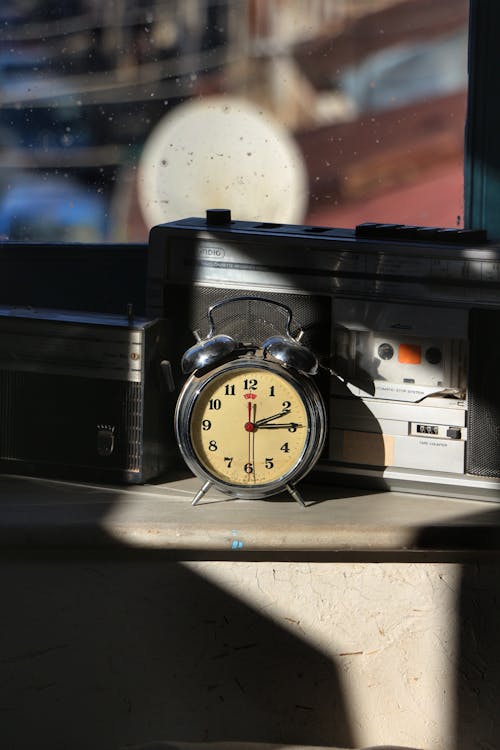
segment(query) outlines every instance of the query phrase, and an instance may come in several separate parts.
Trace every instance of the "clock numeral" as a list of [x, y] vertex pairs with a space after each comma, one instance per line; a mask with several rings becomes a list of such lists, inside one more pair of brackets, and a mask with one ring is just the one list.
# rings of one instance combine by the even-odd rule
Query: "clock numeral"
[[265, 460], [265, 467], [266, 469], [270, 469], [274, 467], [274, 460], [271, 456], [270, 458], [266, 457]]
[[224, 457], [224, 461], [226, 462], [227, 466], [227, 468], [231, 468], [232, 463], [233, 459], [233, 457]]
[[256, 390], [258, 383], [257, 379], [245, 379], [244, 382], [244, 388], [245, 390], [249, 390], [251, 391]]
[[274, 397], [275, 395], [275, 387], [276, 386], [272, 385], [269, 390], [269, 395], [270, 397]]
[[282, 403], [282, 407], [285, 409], [289, 409], [291, 406], [291, 402], [289, 401], [283, 401]]
[[220, 399], [216, 398], [214, 399], [210, 399], [209, 404], [209, 409], [212, 410], [220, 410], [221, 408], [222, 403]]
[[211, 429], [212, 424], [210, 420], [206, 419], [205, 418], [202, 422], [202, 429], [205, 431], [207, 431]]
[[287, 453], [290, 451], [289, 447], [288, 442], [285, 442], [280, 448], [280, 450], [286, 453]]
[[218, 450], [218, 448], [217, 444], [215, 440], [211, 440], [209, 443], [208, 447], [209, 451], [211, 451], [213, 452]]
[[253, 465], [252, 463], [246, 463], [244, 466], [244, 471], [248, 474], [252, 474], [254, 470]]
[[225, 395], [229, 395], [234, 396], [235, 394], [235, 385], [233, 384], [227, 384], [225, 387]]

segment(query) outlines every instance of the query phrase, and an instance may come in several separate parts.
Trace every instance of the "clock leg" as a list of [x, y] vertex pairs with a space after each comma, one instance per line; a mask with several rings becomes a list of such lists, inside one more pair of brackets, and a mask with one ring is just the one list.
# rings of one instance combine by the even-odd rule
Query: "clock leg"
[[205, 483], [196, 494], [193, 499], [192, 502], [193, 507], [195, 505], [199, 502], [209, 489], [213, 483], [209, 480], [205, 482]]
[[307, 507], [306, 504], [302, 498], [300, 494], [294, 486], [290, 484], [286, 484], [286, 488], [296, 502], [297, 502], [303, 507]]

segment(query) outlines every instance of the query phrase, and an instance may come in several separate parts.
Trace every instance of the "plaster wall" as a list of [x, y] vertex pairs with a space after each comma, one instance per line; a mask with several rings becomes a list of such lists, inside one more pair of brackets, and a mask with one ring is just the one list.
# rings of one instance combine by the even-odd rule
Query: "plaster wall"
[[[453, 564], [293, 563], [190, 563], [189, 568], [276, 623], [278, 627], [309, 643], [327, 658], [336, 674], [346, 716], [356, 746], [391, 744], [440, 750], [455, 748], [454, 726], [455, 716], [455, 672], [457, 663], [459, 602], [461, 567]], [[305, 693], [302, 701], [311, 711], [328, 710], [322, 699], [316, 703]]]
[[221, 561], [176, 563], [145, 556], [87, 551], [85, 555], [46, 556], [29, 560], [4, 559], [0, 568], [2, 615], [0, 622], [0, 723], [3, 748], [39, 747], [104, 750], [157, 740], [200, 741], [226, 740], [317, 745], [349, 748], [388, 744], [432, 750], [467, 750], [499, 747], [498, 699], [500, 692], [496, 565], [476, 566], [445, 563], [321, 563]]

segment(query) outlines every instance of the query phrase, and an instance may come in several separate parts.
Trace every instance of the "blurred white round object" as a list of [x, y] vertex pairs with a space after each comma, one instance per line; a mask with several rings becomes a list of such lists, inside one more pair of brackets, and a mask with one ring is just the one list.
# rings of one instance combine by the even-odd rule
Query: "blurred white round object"
[[307, 206], [308, 182], [302, 154], [288, 131], [271, 116], [246, 101], [230, 97], [211, 97], [206, 99], [192, 100], [178, 106], [158, 123], [147, 140], [139, 163], [138, 188], [140, 204], [146, 224], [150, 226], [190, 216], [204, 216], [206, 208], [230, 207], [234, 219], [288, 223], [302, 223]]

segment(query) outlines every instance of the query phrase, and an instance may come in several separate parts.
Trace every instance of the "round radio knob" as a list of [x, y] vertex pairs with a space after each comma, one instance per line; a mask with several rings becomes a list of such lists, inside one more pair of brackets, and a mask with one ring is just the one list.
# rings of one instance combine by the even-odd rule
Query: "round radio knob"
[[389, 343], [381, 343], [378, 348], [378, 355], [381, 360], [391, 360], [394, 355], [394, 350], [393, 346]]
[[441, 350], [437, 347], [429, 347], [425, 353], [425, 357], [428, 363], [434, 365], [439, 364], [442, 360], [442, 354]]
[[208, 209], [206, 212], [206, 221], [207, 225], [215, 225], [219, 226], [231, 224], [231, 211], [228, 209]]

